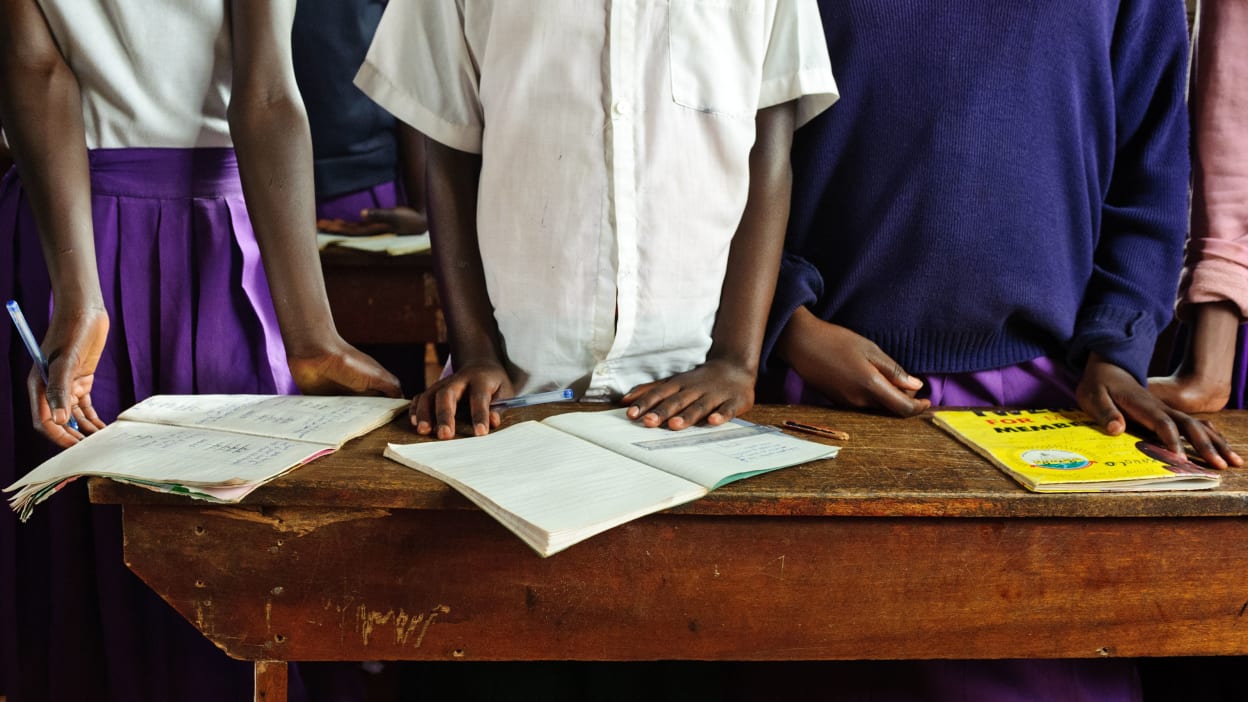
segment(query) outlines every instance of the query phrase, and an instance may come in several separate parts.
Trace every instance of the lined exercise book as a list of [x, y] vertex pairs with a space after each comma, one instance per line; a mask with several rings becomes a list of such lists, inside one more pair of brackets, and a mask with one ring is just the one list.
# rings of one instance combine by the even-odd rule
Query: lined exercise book
[[385, 456], [446, 482], [505, 525], [544, 557], [614, 526], [660, 510], [697, 499], [727, 483], [777, 469], [836, 456], [838, 447], [789, 436], [772, 427], [736, 421], [714, 427], [698, 426], [677, 432], [644, 427], [627, 418], [624, 410], [565, 413], [539, 421], [524, 422], [481, 437], [386, 446]]

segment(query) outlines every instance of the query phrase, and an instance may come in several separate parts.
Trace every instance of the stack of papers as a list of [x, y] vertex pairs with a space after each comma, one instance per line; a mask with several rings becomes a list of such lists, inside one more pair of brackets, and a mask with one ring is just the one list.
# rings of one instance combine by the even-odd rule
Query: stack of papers
[[395, 255], [402, 255], [429, 251], [431, 247], [429, 234], [407, 235], [384, 234], [373, 236], [351, 236], [321, 232], [317, 233], [318, 248], [322, 250], [330, 246]]

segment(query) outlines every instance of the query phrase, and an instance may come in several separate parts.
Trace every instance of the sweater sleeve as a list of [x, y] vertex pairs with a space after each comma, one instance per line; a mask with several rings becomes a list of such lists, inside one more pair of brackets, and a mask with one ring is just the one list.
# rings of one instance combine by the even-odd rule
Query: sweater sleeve
[[816, 266], [806, 259], [786, 251], [783, 256], [776, 289], [765, 333], [760, 366], [760, 376], [774, 369], [780, 363], [772, 361], [773, 352], [779, 336], [798, 307], [805, 305], [814, 305], [823, 294], [823, 278]]
[[1241, 318], [1248, 318], [1248, 2], [1219, 1], [1202, 2], [1191, 100], [1195, 152], [1194, 157], [1192, 230], [1182, 282], [1179, 309], [1181, 316], [1191, 304], [1230, 301], [1238, 307]]
[[1101, 233], [1094, 252], [1093, 271], [1082, 303], [1070, 347], [1071, 362], [1080, 368], [1094, 351], [1144, 382], [1157, 335], [1171, 318], [1181, 265], [1186, 226], [1190, 160], [1188, 148], [1189, 124], [1185, 101], [1187, 62], [1187, 30], [1183, 3], [1173, 1], [1123, 0], [1116, 25], [1111, 57], [1116, 95], [1116, 140], [1113, 167], [1101, 212]]

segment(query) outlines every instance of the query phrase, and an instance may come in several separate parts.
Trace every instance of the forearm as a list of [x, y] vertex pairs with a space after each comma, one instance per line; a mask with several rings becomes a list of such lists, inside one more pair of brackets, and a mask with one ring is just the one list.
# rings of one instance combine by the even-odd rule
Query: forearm
[[5, 21], [0, 22], [0, 115], [13, 158], [21, 172], [23, 188], [33, 212], [56, 299], [63, 310], [78, 307], [103, 307], [94, 252], [88, 158], [84, 135], [79, 88], [74, 75], [57, 50], [41, 14], [32, 2], [7, 0], [2, 5]]
[[315, 209], [310, 136], [301, 106], [291, 101], [277, 101], [231, 106], [231, 125], [247, 207], [261, 252], [280, 327], [289, 353], [295, 355], [321, 344], [336, 333], [326, 294], [315, 237]]
[[499, 334], [488, 294], [480, 252], [476, 224], [477, 197], [481, 163], [480, 156], [456, 150], [427, 138], [426, 143], [428, 209], [433, 256], [438, 275], [440, 298], [456, 365], [462, 367], [476, 363], [501, 364], [503, 356]]
[[1237, 306], [1229, 302], [1202, 303], [1193, 307], [1193, 320], [1188, 352], [1183, 363], [1185, 372], [1206, 383], [1229, 387], [1233, 367], [1237, 336], [1241, 322]]
[[748, 198], [739, 226], [731, 244], [719, 311], [716, 318], [708, 360], [725, 360], [757, 374], [764, 334], [778, 275], [788, 217], [792, 180], [789, 157], [796, 107], [789, 103], [760, 111], [756, 119], [757, 137], [750, 155], [750, 182]]
[[418, 212], [426, 213], [425, 176], [425, 137], [407, 124], [400, 122], [396, 124], [396, 134], [401, 163], [401, 177], [407, 205]]
[[293, 13], [293, 3], [251, 3], [240, 0], [233, 5], [234, 56], [235, 72], [228, 115], [248, 211], [256, 235], [287, 352], [294, 357], [313, 352], [338, 339], [328, 303], [315, 238], [315, 204], [310, 131], [291, 67], [289, 36]]

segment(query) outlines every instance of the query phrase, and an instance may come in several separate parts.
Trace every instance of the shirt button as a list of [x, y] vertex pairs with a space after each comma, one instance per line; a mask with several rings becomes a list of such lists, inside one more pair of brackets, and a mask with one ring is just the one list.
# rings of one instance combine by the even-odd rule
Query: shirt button
[[617, 116], [623, 116], [629, 113], [629, 105], [627, 101], [622, 100], [616, 102], [613, 107], [614, 114]]

